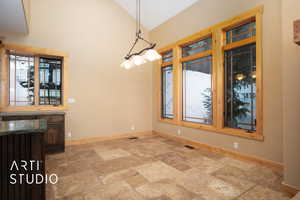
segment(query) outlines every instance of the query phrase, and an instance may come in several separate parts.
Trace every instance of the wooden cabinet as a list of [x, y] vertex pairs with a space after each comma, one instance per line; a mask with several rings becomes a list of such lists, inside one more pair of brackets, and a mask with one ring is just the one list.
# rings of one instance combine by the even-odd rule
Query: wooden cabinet
[[57, 153], [64, 152], [65, 150], [65, 122], [64, 116], [40, 116], [39, 119], [46, 119], [48, 123], [48, 130], [45, 135], [46, 151], [46, 153]]
[[45, 144], [45, 150], [47, 154], [60, 153], [65, 151], [65, 115], [64, 113], [38, 114], [34, 113], [34, 114], [15, 114], [2, 115], [2, 121], [23, 120], [39, 119], [43, 119], [47, 120], [47, 124], [48, 130], [45, 134], [44, 136]]
[[[9, 130], [5, 132], [0, 131], [0, 161], [1, 165], [0, 170], [0, 200], [45, 200], [45, 183], [44, 181], [37, 183], [35, 177], [40, 176], [45, 177], [45, 168], [44, 133], [46, 129], [45, 121], [43, 121], [43, 128], [30, 125], [21, 125], [22, 129], [18, 128], [14, 131]], [[15, 124], [7, 124], [7, 127], [19, 127]], [[6, 122], [1, 122], [1, 126]], [[37, 121], [41, 124], [39, 120], [34, 120]]]

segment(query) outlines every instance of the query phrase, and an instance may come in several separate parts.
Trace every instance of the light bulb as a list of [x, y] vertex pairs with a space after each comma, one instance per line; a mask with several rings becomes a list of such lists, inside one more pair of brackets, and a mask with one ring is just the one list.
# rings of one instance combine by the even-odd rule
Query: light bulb
[[138, 66], [143, 64], [147, 62], [146, 61], [142, 56], [134, 56], [132, 60], [134, 64]]
[[256, 72], [252, 72], [251, 75], [251, 76], [254, 80], [256, 77]]
[[133, 67], [134, 67], [134, 63], [130, 60], [126, 60], [121, 64], [121, 68], [122, 67], [126, 69], [129, 69]]
[[144, 56], [147, 60], [152, 61], [158, 60], [161, 59], [161, 55], [155, 50], [151, 49], [147, 51]]
[[237, 74], [235, 77], [236, 79], [240, 81], [244, 79], [245, 78], [247, 77], [243, 74]]

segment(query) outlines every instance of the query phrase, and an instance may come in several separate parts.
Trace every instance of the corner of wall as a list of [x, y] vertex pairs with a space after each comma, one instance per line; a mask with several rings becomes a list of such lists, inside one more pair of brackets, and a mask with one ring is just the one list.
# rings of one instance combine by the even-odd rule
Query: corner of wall
[[30, 18], [31, 20], [30, 12], [30, 8], [31, 0], [22, 0], [23, 9], [24, 11], [24, 15], [26, 23], [27, 29], [27, 34], [29, 34], [30, 28], [30, 20], [31, 22]]

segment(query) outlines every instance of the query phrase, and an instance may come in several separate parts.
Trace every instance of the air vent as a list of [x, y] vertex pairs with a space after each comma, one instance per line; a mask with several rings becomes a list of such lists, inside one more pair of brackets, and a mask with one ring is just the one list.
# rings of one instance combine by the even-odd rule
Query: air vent
[[189, 145], [185, 145], [184, 147], [190, 149], [196, 149], [194, 147]]
[[137, 140], [139, 138], [137, 137], [130, 137], [127, 139], [132, 140]]

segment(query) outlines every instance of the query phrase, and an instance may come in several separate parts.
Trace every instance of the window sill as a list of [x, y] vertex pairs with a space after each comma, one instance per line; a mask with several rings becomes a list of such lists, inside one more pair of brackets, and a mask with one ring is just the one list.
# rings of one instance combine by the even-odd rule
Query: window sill
[[160, 118], [159, 121], [164, 123], [168, 123], [174, 125], [178, 125], [178, 124], [175, 118], [174, 119], [170, 119]]
[[223, 128], [219, 129], [211, 125], [199, 124], [190, 122], [180, 121], [179, 123], [175, 121], [171, 120], [161, 119], [158, 121], [168, 123], [175, 125], [192, 128], [198, 129], [206, 131], [233, 136], [235, 136], [250, 139], [260, 141], [264, 141], [264, 136], [260, 133], [259, 132], [247, 133], [247, 131], [240, 129], [227, 128]]
[[0, 108], [0, 112], [7, 112], [24, 111], [64, 111], [68, 110], [68, 106], [6, 106], [8, 107], [4, 107]]
[[214, 131], [216, 130], [215, 127], [214, 127], [211, 125], [202, 124], [190, 122], [182, 121], [180, 123], [181, 126], [192, 128], [204, 130], [210, 131]]
[[264, 136], [260, 133], [259, 132], [247, 133], [247, 131], [240, 129], [227, 128], [224, 128], [220, 129], [216, 129], [217, 134], [218, 133], [230, 135], [235, 136], [241, 137], [249, 139], [251, 139], [259, 141], [264, 141]]

